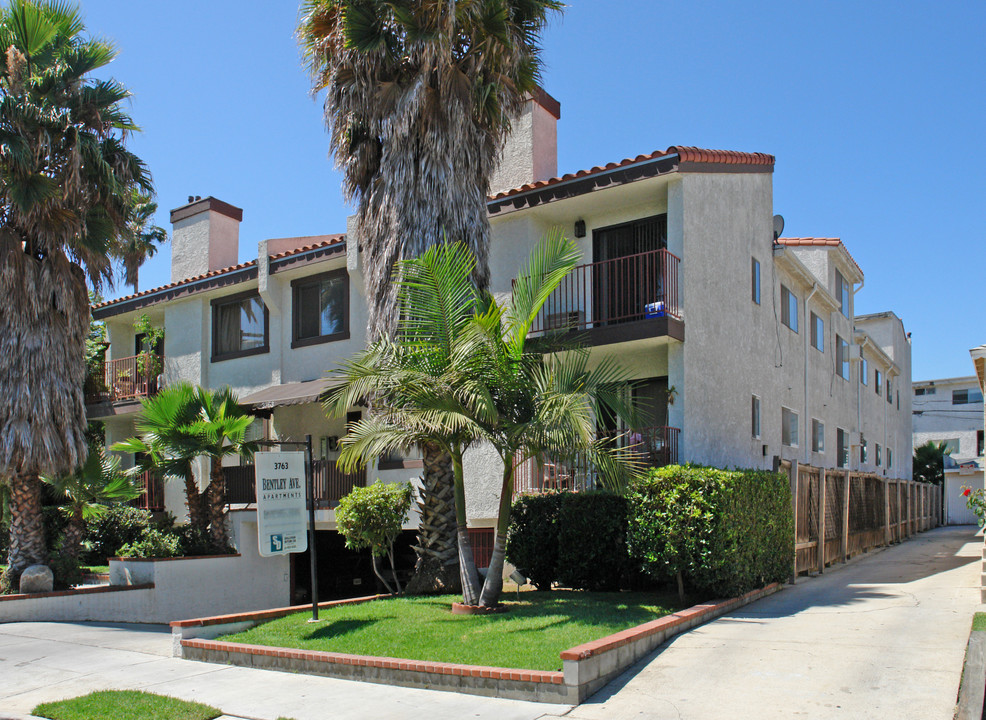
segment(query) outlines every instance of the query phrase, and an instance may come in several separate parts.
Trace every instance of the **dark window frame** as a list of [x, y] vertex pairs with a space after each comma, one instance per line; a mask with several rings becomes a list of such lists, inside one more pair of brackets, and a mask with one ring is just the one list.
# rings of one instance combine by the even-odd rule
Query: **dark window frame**
[[781, 323], [795, 333], [799, 333], [799, 311], [798, 311], [800, 300], [796, 294], [785, 285], [781, 284]]
[[836, 375], [848, 382], [851, 375], [850, 346], [847, 340], [836, 334]]
[[[210, 362], [214, 363], [239, 358], [268, 353], [270, 349], [269, 309], [257, 290], [250, 290], [210, 300], [211, 312], [211, 333]], [[224, 353], [217, 353], [218, 333], [218, 316], [219, 308], [223, 306], [241, 302], [249, 298], [259, 298], [264, 311], [264, 344], [258, 347]]]
[[751, 287], [752, 301], [759, 306], [761, 303], [761, 264], [756, 258], [752, 258], [751, 271]]
[[836, 461], [837, 467], [843, 468], [848, 467], [849, 463], [850, 446], [848, 432], [842, 428], [837, 428], [837, 434]]
[[[346, 268], [339, 268], [296, 279], [291, 282], [292, 296], [292, 336], [291, 349], [350, 339], [350, 316], [351, 312], [350, 293], [350, 281], [348, 272]], [[320, 335], [300, 338], [301, 316], [299, 309], [300, 292], [305, 288], [320, 284], [327, 279], [333, 279], [340, 276], [344, 281], [343, 330], [326, 335]]]
[[825, 332], [824, 327], [824, 319], [812, 311], [809, 316], [810, 320], [811, 338], [811, 344], [815, 349], [824, 354], [824, 345], [825, 347], [824, 336]]

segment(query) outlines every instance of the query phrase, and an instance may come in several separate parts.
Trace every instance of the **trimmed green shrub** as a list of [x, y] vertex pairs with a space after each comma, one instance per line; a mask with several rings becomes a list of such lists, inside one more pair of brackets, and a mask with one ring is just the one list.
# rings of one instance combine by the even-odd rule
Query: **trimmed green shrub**
[[107, 558], [113, 557], [122, 546], [140, 541], [149, 526], [150, 513], [144, 510], [116, 504], [100, 515], [87, 521], [84, 548], [80, 560], [87, 565], [105, 565]]
[[764, 471], [729, 471], [696, 466], [669, 466], [652, 470], [632, 483], [629, 490], [628, 546], [631, 554], [652, 576], [664, 579], [678, 576], [695, 591], [733, 597], [771, 582], [785, 579], [790, 572], [794, 549], [790, 488], [786, 476]]
[[626, 575], [629, 567], [629, 557], [626, 546], [627, 502], [624, 497], [604, 491], [562, 493], [557, 523], [558, 550], [557, 579], [566, 587], [595, 591], [620, 589], [621, 581]]
[[167, 558], [182, 556], [179, 538], [175, 535], [152, 529], [148, 529], [141, 539], [121, 546], [115, 554], [117, 557], [140, 558]]
[[53, 590], [65, 590], [71, 587], [82, 583], [84, 573], [77, 559], [58, 553], [52, 553], [49, 557], [47, 565], [51, 570], [53, 575]]
[[557, 524], [564, 493], [546, 493], [542, 494], [524, 494], [515, 499], [512, 507], [507, 539], [506, 559], [522, 571], [539, 590], [550, 591], [552, 582], [557, 579], [558, 568], [559, 541]]

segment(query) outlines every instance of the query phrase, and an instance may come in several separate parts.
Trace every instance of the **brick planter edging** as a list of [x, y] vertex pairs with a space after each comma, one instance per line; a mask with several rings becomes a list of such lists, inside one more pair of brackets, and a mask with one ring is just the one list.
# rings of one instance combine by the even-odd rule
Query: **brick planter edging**
[[[217, 641], [210, 638], [247, 629], [265, 621], [304, 611], [308, 606], [296, 606], [256, 612], [172, 622], [175, 655], [194, 660], [303, 673], [371, 682], [541, 702], [572, 704], [580, 703], [626, 669], [670, 638], [781, 589], [781, 584], [774, 583], [735, 598], [710, 601], [564, 651], [560, 655], [563, 665], [562, 672], [549, 672], [303, 650]], [[320, 604], [320, 608], [365, 602], [389, 596], [379, 595]]]
[[30, 599], [63, 597], [68, 596], [87, 595], [105, 593], [123, 592], [135, 590], [154, 589], [154, 583], [128, 586], [115, 586], [105, 585], [90, 587], [85, 587], [67, 590], [39, 593], [0, 595], [0, 602]]

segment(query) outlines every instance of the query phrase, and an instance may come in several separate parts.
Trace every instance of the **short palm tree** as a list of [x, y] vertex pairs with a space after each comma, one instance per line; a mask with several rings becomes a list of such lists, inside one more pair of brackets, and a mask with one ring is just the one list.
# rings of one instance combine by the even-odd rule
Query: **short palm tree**
[[43, 481], [51, 485], [56, 493], [66, 499], [61, 508], [67, 517], [61, 549], [63, 555], [77, 560], [85, 532], [85, 520], [102, 515], [110, 505], [130, 501], [139, 496], [141, 492], [120, 468], [120, 458], [113, 456], [107, 456], [104, 447], [90, 447], [86, 461], [72, 473], [55, 477], [42, 477]]
[[130, 92], [116, 80], [94, 80], [88, 75], [112, 62], [117, 52], [105, 41], [87, 37], [79, 10], [60, 0], [13, 0], [0, 11], [0, 44], [5, 52], [0, 68], [0, 284], [4, 310], [0, 315], [0, 470], [11, 490], [11, 539], [8, 582], [15, 580], [28, 565], [47, 561], [40, 511], [40, 473], [56, 475], [70, 472], [86, 458], [84, 394], [85, 344], [90, 319], [87, 284], [96, 290], [113, 281], [113, 260], [122, 258], [122, 244], [134, 207], [134, 193], [151, 194], [150, 176], [142, 161], [124, 147], [127, 135], [138, 129], [122, 107]]
[[[502, 586], [502, 572], [516, 466], [529, 457], [584, 455], [599, 469], [603, 481], [618, 489], [635, 469], [632, 454], [597, 436], [595, 418], [604, 410], [633, 423], [636, 415], [620, 389], [627, 376], [615, 363], [605, 362], [590, 370], [587, 351], [573, 346], [551, 355], [527, 347], [527, 334], [549, 296], [580, 259], [575, 244], [555, 234], [538, 245], [514, 286], [510, 300], [502, 305], [470, 283], [473, 257], [462, 245], [449, 245], [428, 249], [421, 258], [405, 261], [399, 287], [402, 311], [394, 341], [382, 340], [373, 344], [342, 369], [343, 383], [328, 397], [328, 407], [338, 412], [368, 396], [379, 397], [378, 412], [354, 425], [342, 442], [341, 463], [351, 467], [386, 452], [428, 439], [442, 445], [453, 458], [459, 548], [464, 601], [468, 604], [497, 605]], [[466, 531], [465, 488], [462, 459], [465, 450], [479, 442], [492, 444], [503, 462], [496, 539], [487, 577], [480, 591]]]
[[[467, 244], [475, 255], [474, 280], [481, 289], [488, 284], [489, 226], [486, 207], [487, 192], [506, 136], [527, 95], [536, 89], [541, 69], [540, 37], [549, 15], [562, 9], [560, 0], [304, 0], [298, 33], [315, 94], [325, 91], [324, 107], [332, 154], [343, 171], [345, 194], [357, 203], [357, 234], [369, 306], [368, 331], [371, 341], [393, 331], [398, 303], [392, 280], [395, 264], [447, 239]], [[422, 444], [424, 467], [417, 567], [408, 592], [445, 588], [454, 580], [455, 546], [453, 509], [447, 501], [452, 474], [451, 459], [437, 444]]]
[[[191, 525], [204, 532], [208, 526], [213, 544], [218, 551], [229, 546], [225, 517], [225, 479], [222, 469], [222, 459], [231, 456], [253, 457], [257, 443], [246, 441], [246, 431], [254, 419], [238, 402], [235, 393], [227, 387], [212, 391], [185, 383], [178, 383], [165, 388], [152, 398], [142, 399], [142, 410], [136, 424], [139, 435], [113, 445], [112, 451], [132, 453], [139, 458], [133, 472], [152, 470], [167, 478], [180, 479], [184, 483]], [[193, 470], [194, 459], [205, 456], [210, 462], [210, 480], [205, 490], [200, 492]]]

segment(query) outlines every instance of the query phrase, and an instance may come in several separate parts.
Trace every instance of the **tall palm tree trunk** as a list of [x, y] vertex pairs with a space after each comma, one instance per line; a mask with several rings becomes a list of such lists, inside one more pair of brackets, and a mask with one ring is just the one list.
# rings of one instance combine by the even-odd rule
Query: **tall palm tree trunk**
[[479, 605], [485, 607], [493, 607], [497, 605], [503, 588], [503, 571], [505, 556], [507, 531], [509, 524], [513, 495], [514, 474], [513, 457], [505, 458], [495, 539], [490, 562], [480, 599]]
[[443, 592], [456, 593], [461, 591], [458, 563], [457, 525], [454, 498], [454, 475], [451, 456], [438, 445], [428, 443], [422, 445], [424, 471], [421, 498], [418, 504], [421, 516], [417, 541], [414, 549], [418, 556], [414, 573], [405, 591], [409, 594], [423, 594]]
[[189, 522], [191, 526], [201, 531], [205, 531], [208, 526], [208, 514], [204, 506], [207, 498], [205, 493], [200, 493], [196, 482], [193, 473], [189, 472], [184, 478], [185, 491], [189, 517]]
[[478, 572], [475, 561], [467, 526], [467, 517], [465, 499], [463, 466], [461, 453], [457, 453], [452, 456], [454, 475], [454, 495], [456, 516], [460, 579], [462, 585], [463, 601], [466, 605], [478, 605], [480, 585]]
[[10, 513], [11, 519], [7, 577], [12, 587], [16, 588], [21, 574], [28, 566], [46, 563], [47, 555], [42, 516], [41, 482], [37, 473], [29, 472], [17, 472], [10, 477]]
[[73, 559], [78, 558], [85, 530], [85, 525], [82, 506], [77, 506], [72, 509], [72, 513], [67, 523], [63, 532], [63, 539], [61, 549], [62, 554]]
[[211, 462], [211, 477], [208, 492], [207, 502], [209, 506], [210, 536], [217, 551], [221, 551], [229, 546], [225, 507], [226, 503], [225, 488], [225, 477], [220, 460], [213, 458]]

